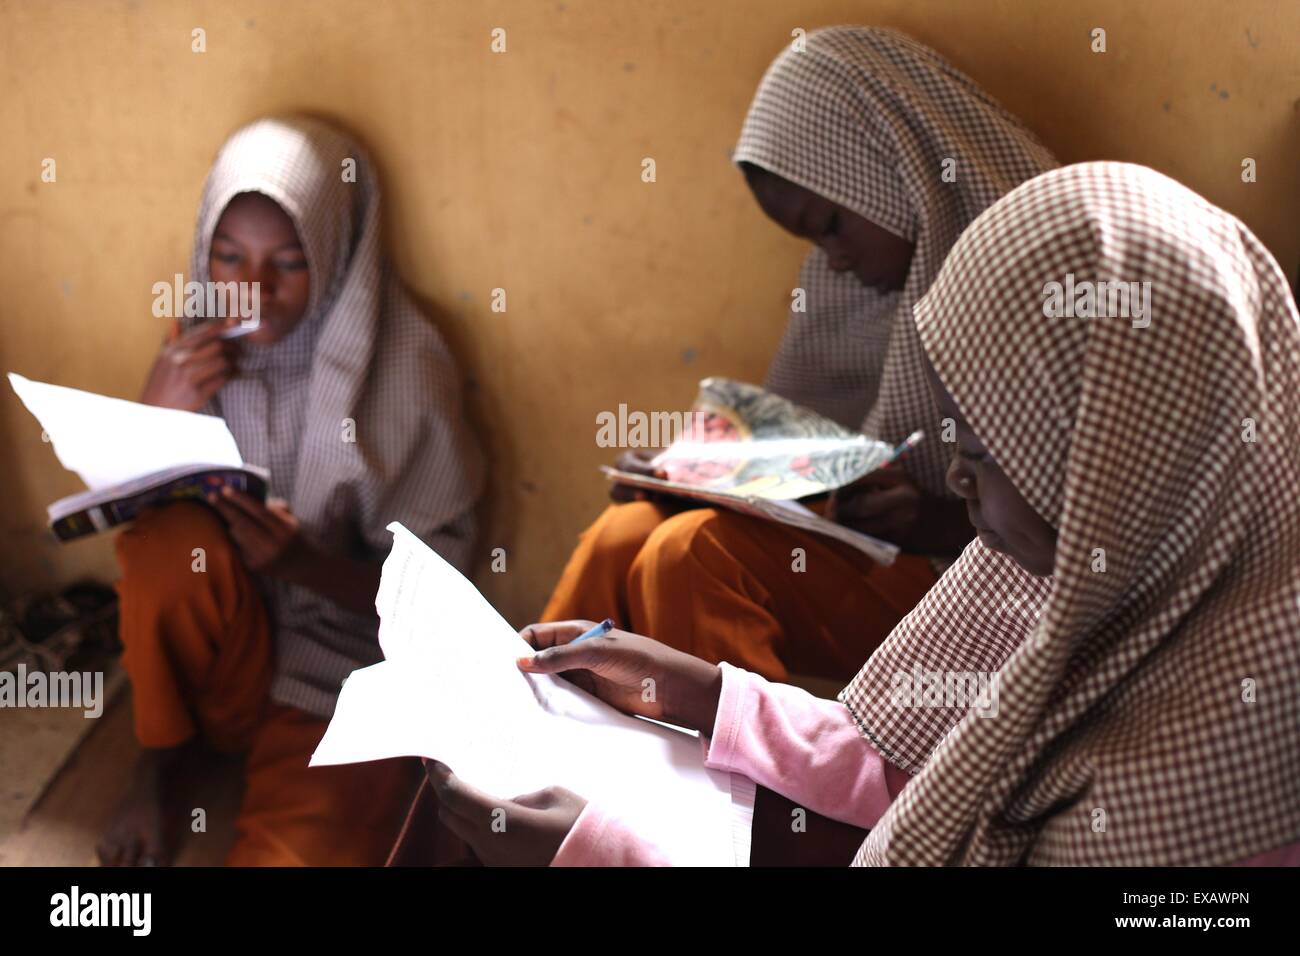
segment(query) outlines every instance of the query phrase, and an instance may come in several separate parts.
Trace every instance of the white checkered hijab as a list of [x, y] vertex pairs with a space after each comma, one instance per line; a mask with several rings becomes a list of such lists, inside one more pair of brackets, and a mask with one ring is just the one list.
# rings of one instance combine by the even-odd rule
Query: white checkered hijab
[[[311, 272], [309, 302], [301, 323], [278, 344], [243, 348], [236, 377], [226, 384], [205, 411], [225, 418], [246, 461], [270, 468], [272, 493], [287, 499], [308, 538], [328, 553], [377, 560], [390, 550], [387, 522], [399, 520], [462, 570], [469, 564], [475, 529], [473, 507], [482, 486], [481, 453], [462, 416], [461, 384], [454, 362], [439, 333], [412, 300], [381, 250], [380, 189], [372, 162], [359, 145], [323, 121], [298, 116], [259, 119], [233, 133], [216, 156], [201, 198], [191, 265], [193, 279], [207, 282], [212, 235], [227, 204], [240, 193], [257, 192], [274, 199], [292, 218]], [[271, 693], [276, 700], [328, 717], [341, 682], [354, 669], [379, 659], [375, 617], [355, 615], [304, 588], [264, 579], [261, 583], [276, 624], [276, 672]]]
[[[1088, 163], [1053, 171], [1024, 184], [983, 214], [961, 238], [915, 316], [924, 349], [977, 436], [1029, 504], [1059, 532], [1053, 578], [1035, 579], [975, 541], [841, 694], [868, 740], [915, 776], [865, 841], [854, 862], [867, 864], [1224, 865], [1300, 838], [1300, 468], [1300, 320], [1280, 267], [1243, 223], [1158, 172], [1127, 163]], [[928, 708], [890, 700], [891, 686], [915, 668], [952, 673], [997, 669], [994, 707]], [[1109, 317], [1049, 317], [1047, 282], [1063, 283], [1070, 273], [1076, 283], [1150, 283], [1149, 324], [1108, 307]]]
[[939, 440], [938, 416], [924, 376], [921, 350], [911, 318], [911, 306], [927, 290], [960, 232], [982, 211], [1019, 183], [1057, 165], [1053, 156], [1020, 121], [934, 51], [899, 32], [846, 25], [809, 32], [802, 50], [789, 46], [770, 65], [754, 97], [733, 155], [801, 186], [916, 244], [909, 275], [901, 292], [884, 293], [865, 287], [851, 274], [831, 271], [826, 254], [819, 247], [807, 255], [798, 281], [806, 294], [806, 312], [791, 311], [785, 335], [768, 373], [768, 388], [847, 425], [896, 443], [920, 427], [928, 438], [903, 464], [912, 479], [929, 494], [945, 495], [946, 452]]

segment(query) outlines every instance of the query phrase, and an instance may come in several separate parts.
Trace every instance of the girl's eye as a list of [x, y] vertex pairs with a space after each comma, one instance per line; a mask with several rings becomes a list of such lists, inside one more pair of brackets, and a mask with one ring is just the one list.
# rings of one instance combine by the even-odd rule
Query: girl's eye
[[295, 260], [291, 261], [276, 262], [276, 266], [280, 271], [289, 272], [294, 272], [301, 271], [307, 268], [307, 262], [304, 260]]
[[988, 451], [973, 452], [965, 450], [959, 450], [958, 454], [964, 459], [973, 462], [982, 462], [988, 459]]
[[214, 253], [212, 257], [216, 261], [226, 264], [233, 264], [239, 261], [238, 255], [229, 253], [219, 254]]
[[833, 235], [838, 231], [839, 220], [838, 211], [836, 211], [831, 214], [823, 233], [825, 235]]

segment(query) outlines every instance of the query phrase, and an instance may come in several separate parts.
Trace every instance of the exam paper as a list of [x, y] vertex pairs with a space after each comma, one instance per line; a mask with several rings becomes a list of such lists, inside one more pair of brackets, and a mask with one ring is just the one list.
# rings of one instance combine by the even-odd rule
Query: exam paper
[[14, 373], [8, 373], [12, 387], [46, 432], [63, 467], [76, 472], [93, 492], [171, 467], [198, 464], [239, 467], [244, 464], [234, 439], [224, 421], [218, 417], [140, 404], [74, 389], [33, 381]]
[[393, 522], [394, 546], [384, 565], [376, 605], [381, 617], [380, 641], [385, 661], [353, 672], [344, 685], [331, 723], [311, 760], [311, 766], [359, 762], [402, 756], [438, 758], [471, 785], [509, 799], [552, 785], [565, 787], [608, 809], [679, 865], [748, 865], [753, 786], [749, 780], [705, 768], [699, 736], [622, 714], [559, 677], [521, 673], [514, 660], [533, 651], [467, 580], [402, 525]]

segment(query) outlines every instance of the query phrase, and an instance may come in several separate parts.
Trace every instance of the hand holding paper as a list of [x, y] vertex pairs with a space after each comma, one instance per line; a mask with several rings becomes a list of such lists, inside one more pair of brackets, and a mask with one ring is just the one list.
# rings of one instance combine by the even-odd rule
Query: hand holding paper
[[555, 786], [599, 803], [660, 848], [671, 861], [688, 865], [745, 865], [748, 860], [748, 827], [742, 818], [752, 810], [752, 783], [704, 767], [699, 741], [691, 734], [622, 714], [571, 683], [549, 674], [523, 674], [515, 661], [534, 652], [464, 577], [398, 523], [391, 524], [395, 545], [385, 564], [376, 605], [381, 617], [380, 643], [387, 660], [353, 672], [344, 686], [332, 722], [311, 761], [316, 766], [407, 756], [431, 757], [447, 765], [467, 784], [490, 795], [513, 797]]
[[[545, 866], [550, 864], [586, 806], [584, 798], [564, 788], [552, 787], [511, 799], [484, 792], [466, 783], [444, 764], [431, 760], [425, 765], [438, 803], [440, 821], [472, 848], [479, 860], [487, 865]], [[509, 839], [499, 839], [500, 834], [509, 832]]]
[[47, 508], [51, 529], [58, 540], [68, 541], [106, 530], [133, 520], [143, 509], [183, 499], [199, 499], [228, 487], [261, 501], [267, 496], [269, 473], [254, 465], [245, 465], [233, 436], [222, 418], [122, 400], [70, 388], [33, 381], [10, 372], [11, 387], [41, 424], [63, 467], [78, 473], [89, 489], [54, 502]]
[[591, 642], [577, 639], [590, 622], [572, 621], [530, 625], [521, 635], [539, 653], [519, 659], [520, 668], [534, 674], [564, 674], [566, 679], [621, 712], [663, 721], [703, 733], [710, 733], [715, 723], [722, 679], [718, 666], [643, 636], [618, 630], [609, 630], [601, 641]]

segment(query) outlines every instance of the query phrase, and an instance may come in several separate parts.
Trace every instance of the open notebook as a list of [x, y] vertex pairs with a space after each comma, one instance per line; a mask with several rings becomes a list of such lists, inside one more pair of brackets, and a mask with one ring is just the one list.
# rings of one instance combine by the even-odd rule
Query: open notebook
[[665, 472], [665, 479], [602, 466], [602, 471], [613, 482], [699, 503], [716, 506], [833, 538], [859, 550], [880, 564], [891, 565], [901, 551], [897, 546], [825, 518], [800, 503], [846, 487], [876, 469], [888, 466], [923, 436], [918, 432], [898, 447], [844, 427], [834, 421], [755, 385], [719, 377], [702, 379], [692, 411], [683, 416], [681, 433], [648, 464]]
[[269, 472], [244, 463], [226, 423], [219, 417], [141, 404], [70, 388], [34, 381], [10, 372], [11, 386], [32, 414], [39, 420], [61, 463], [82, 478], [88, 490], [55, 501], [47, 507], [50, 528], [58, 540], [67, 541], [104, 531], [134, 519], [145, 508], [182, 499], [200, 500], [227, 485], [262, 501], [267, 497]]
[[310, 762], [313, 766], [360, 762], [402, 756], [438, 758], [472, 786], [506, 799], [557, 784], [600, 804], [658, 847], [676, 865], [747, 866], [755, 786], [745, 778], [706, 769], [698, 735], [622, 714], [571, 684], [551, 675], [526, 675], [516, 667], [516, 658], [533, 652], [468, 580], [401, 525], [393, 522], [394, 546], [385, 562], [376, 604], [381, 617], [380, 642], [385, 661], [353, 672], [345, 682], [331, 723]]

